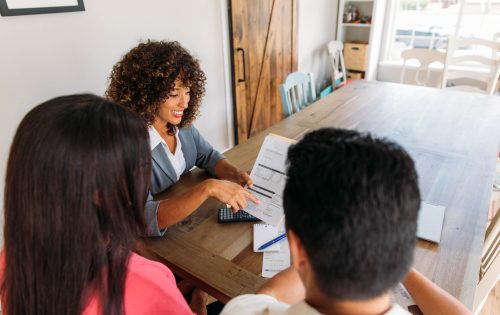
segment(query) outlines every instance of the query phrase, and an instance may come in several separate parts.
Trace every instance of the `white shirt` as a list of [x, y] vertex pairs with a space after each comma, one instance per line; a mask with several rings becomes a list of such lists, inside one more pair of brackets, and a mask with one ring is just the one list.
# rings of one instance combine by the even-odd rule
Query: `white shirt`
[[[222, 311], [220, 315], [230, 315], [234, 314], [251, 315], [312, 315], [321, 315], [318, 311], [303, 301], [293, 305], [280, 302], [270, 295], [260, 294], [245, 294], [237, 297], [228, 302]], [[411, 314], [395, 303], [384, 315], [411, 315]]]
[[151, 151], [156, 147], [161, 144], [167, 155], [175, 171], [178, 180], [184, 171], [186, 167], [186, 163], [182, 149], [182, 145], [178, 135], [179, 131], [177, 128], [175, 129], [176, 145], [176, 149], [173, 155], [168, 146], [164, 140], [158, 132], [153, 126], [149, 126], [149, 132]]

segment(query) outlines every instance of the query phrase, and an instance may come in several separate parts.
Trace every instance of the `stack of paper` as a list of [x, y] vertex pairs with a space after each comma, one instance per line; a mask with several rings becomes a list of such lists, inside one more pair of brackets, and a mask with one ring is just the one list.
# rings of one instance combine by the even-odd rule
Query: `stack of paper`
[[[250, 203], [244, 210], [268, 224], [254, 224], [254, 242], [253, 247], [256, 252], [260, 246], [274, 239], [285, 232], [284, 223], [284, 213], [282, 205], [282, 195], [286, 182], [286, 159], [289, 146], [297, 141], [276, 135], [270, 134], [265, 138], [260, 150], [256, 161], [250, 175], [254, 183], [253, 187], [248, 188], [261, 202], [257, 205]], [[262, 277], [271, 277], [290, 266], [290, 252], [287, 238], [286, 238], [262, 250], [263, 254], [263, 258]]]
[[284, 214], [282, 203], [282, 194], [286, 181], [286, 159], [289, 146], [295, 142], [294, 140], [282, 137], [274, 134], [269, 134], [265, 139], [260, 150], [250, 176], [254, 183], [252, 187], [248, 188], [261, 202], [257, 205], [250, 202], [248, 207], [243, 210], [267, 223], [277, 227], [282, 221]]
[[254, 242], [253, 243], [253, 252], [259, 252], [280, 251], [280, 241], [262, 250], [258, 250], [259, 247], [271, 240], [278, 237], [278, 228], [271, 225], [265, 224], [254, 224], [253, 229]]
[[289, 267], [290, 265], [290, 252], [288, 242], [286, 238], [262, 250], [258, 250], [259, 247], [275, 238], [286, 231], [283, 224], [278, 228], [268, 224], [254, 224], [254, 237], [253, 250], [256, 252], [264, 252], [263, 255], [262, 276], [270, 278], [279, 272]]
[[289, 267], [290, 265], [290, 252], [288, 242], [286, 238], [285, 240], [281, 241], [281, 247], [279, 251], [271, 252], [265, 252], [263, 256], [263, 260], [262, 275], [264, 277], [271, 278], [279, 272]]

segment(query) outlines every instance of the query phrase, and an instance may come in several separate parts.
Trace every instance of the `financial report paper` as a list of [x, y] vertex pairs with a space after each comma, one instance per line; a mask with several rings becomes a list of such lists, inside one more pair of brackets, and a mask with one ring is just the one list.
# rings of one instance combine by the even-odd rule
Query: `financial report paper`
[[252, 187], [247, 189], [255, 195], [261, 202], [257, 205], [250, 202], [248, 207], [243, 210], [267, 223], [276, 226], [280, 223], [284, 216], [282, 201], [282, 195], [286, 180], [286, 159], [289, 146], [296, 141], [291, 139], [272, 134], [265, 137], [256, 161], [250, 175], [254, 183]]

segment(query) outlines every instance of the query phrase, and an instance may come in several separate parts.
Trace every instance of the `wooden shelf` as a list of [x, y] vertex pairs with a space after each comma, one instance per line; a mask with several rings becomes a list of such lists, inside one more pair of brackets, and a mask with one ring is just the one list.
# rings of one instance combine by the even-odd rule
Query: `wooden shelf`
[[[368, 44], [368, 58], [366, 68], [365, 79], [373, 81], [376, 77], [377, 66], [379, 57], [380, 45], [382, 41], [382, 37], [384, 21], [384, 13], [386, 9], [386, 1], [372, 0], [339, 0], [338, 10], [337, 29], [336, 40], [344, 43], [349, 42], [362, 42]], [[371, 17], [371, 23], [347, 23], [343, 22], [344, 15], [344, 11], [352, 10], [351, 6], [355, 7], [358, 13], [355, 18], [366, 17]]]

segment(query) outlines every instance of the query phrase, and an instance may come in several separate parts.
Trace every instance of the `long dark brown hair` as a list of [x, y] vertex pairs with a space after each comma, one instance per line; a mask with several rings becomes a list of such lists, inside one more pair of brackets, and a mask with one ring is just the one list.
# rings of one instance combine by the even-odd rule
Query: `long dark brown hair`
[[100, 97], [86, 94], [59, 97], [48, 101], [34, 108], [22, 120], [13, 141], [8, 162], [5, 190], [5, 221], [4, 238], [6, 267], [1, 287], [5, 314], [81, 314], [92, 295], [98, 296], [103, 314], [123, 314], [124, 285], [130, 251], [137, 237], [145, 228], [143, 212], [149, 186], [151, 162], [147, 130], [140, 118], [126, 109]]

